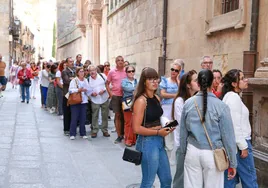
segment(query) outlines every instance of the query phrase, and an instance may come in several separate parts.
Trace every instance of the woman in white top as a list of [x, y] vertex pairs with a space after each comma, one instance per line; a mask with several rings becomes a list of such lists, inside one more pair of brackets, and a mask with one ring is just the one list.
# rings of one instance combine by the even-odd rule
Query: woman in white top
[[58, 71], [56, 73], [56, 84], [57, 82], [56, 88], [57, 104], [58, 111], [58, 115], [59, 115], [62, 120], [63, 118], [63, 96], [62, 98], [63, 94], [63, 81], [61, 77], [61, 73], [65, 68], [66, 67], [65, 60], [64, 60], [59, 64]]
[[45, 70], [44, 68], [41, 72], [41, 86], [43, 98], [43, 99], [42, 103], [43, 102], [42, 106], [46, 108], [46, 104], [47, 94], [49, 83], [50, 83], [49, 80], [48, 75], [49, 77], [50, 65], [48, 64], [46, 65], [45, 66]]
[[174, 140], [176, 151], [176, 156], [177, 162], [176, 171], [173, 182], [173, 187], [178, 187], [183, 188], [184, 186], [184, 180], [183, 182], [184, 176], [184, 160], [183, 162], [184, 157], [181, 157], [180, 152], [179, 154], [180, 139], [179, 134], [180, 136], [180, 127], [181, 115], [184, 104], [185, 101], [201, 89], [199, 88], [197, 81], [197, 72], [194, 70], [192, 70], [187, 73], [183, 75], [180, 81], [180, 84], [178, 92], [175, 98], [173, 103], [172, 110], [173, 119], [177, 120], [178, 122], [179, 123], [174, 132]]
[[87, 139], [86, 132], [85, 124], [86, 118], [86, 112], [88, 100], [89, 93], [89, 85], [87, 79], [84, 78], [84, 71], [82, 67], [78, 67], [76, 70], [76, 77], [70, 82], [69, 89], [69, 94], [80, 92], [82, 96], [82, 100], [81, 104], [78, 104], [70, 105], [71, 111], [71, 115], [70, 134], [70, 140], [74, 140], [76, 136], [76, 131], [78, 123], [79, 121], [79, 125], [80, 135], [83, 139]]
[[255, 168], [251, 142], [251, 128], [249, 120], [249, 111], [241, 99], [240, 94], [243, 90], [248, 88], [248, 80], [244, 76], [243, 72], [237, 69], [233, 69], [228, 71], [224, 77], [223, 76], [222, 82], [224, 85], [222, 91], [222, 97], [223, 102], [229, 106], [235, 133], [236, 144], [238, 149], [237, 156], [237, 160], [238, 162], [236, 178], [232, 179], [233, 180], [228, 180], [227, 173], [227, 169], [225, 173], [225, 177], [224, 188], [233, 188], [240, 179], [243, 187], [249, 187], [254, 188], [258, 187], [257, 182], [256, 172]]

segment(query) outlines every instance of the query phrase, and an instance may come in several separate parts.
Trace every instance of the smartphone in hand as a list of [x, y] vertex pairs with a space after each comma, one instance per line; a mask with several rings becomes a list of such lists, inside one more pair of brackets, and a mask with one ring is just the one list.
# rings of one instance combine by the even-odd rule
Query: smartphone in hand
[[164, 128], [171, 128], [169, 129], [176, 127], [178, 124], [177, 120], [175, 120], [173, 121], [168, 123]]

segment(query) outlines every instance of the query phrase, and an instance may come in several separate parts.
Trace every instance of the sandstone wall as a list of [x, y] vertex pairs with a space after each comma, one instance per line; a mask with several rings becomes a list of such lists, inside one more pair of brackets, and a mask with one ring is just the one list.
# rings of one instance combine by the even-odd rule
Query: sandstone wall
[[265, 58], [267, 58], [268, 56], [268, 21], [268, 16], [267, 12], [268, 8], [268, 1], [267, 1], [263, 0], [265, 1], [260, 1], [260, 6], [259, 18], [258, 43], [258, 47], [259, 57], [258, 66], [260, 66], [260, 64], [259, 62]]
[[0, 18], [1, 22], [0, 27], [0, 55], [1, 53], [3, 57], [3, 61], [7, 64], [7, 68], [8, 70], [9, 60], [9, 32], [8, 28], [10, 24], [9, 23], [9, 0], [1, 0], [0, 3]]
[[108, 16], [108, 54], [110, 62], [113, 64], [116, 56], [121, 55], [127, 60], [131, 63], [136, 64], [138, 73], [141, 69], [146, 66], [150, 66], [158, 69], [158, 57], [161, 56], [162, 30], [162, 24], [163, 0], [129, 0], [126, 5], [122, 7], [117, 9], [115, 13], [110, 12]]
[[[76, 28], [76, 17], [77, 15], [76, 0], [58, 0], [57, 3], [57, 60], [62, 60], [67, 58], [68, 57], [73, 57], [74, 61], [77, 54], [84, 54], [84, 42], [82, 33], [79, 28]], [[83, 61], [85, 60], [84, 58]]]
[[[181, 58], [185, 60], [186, 66], [186, 70], [194, 69], [199, 70], [200, 68], [200, 60], [203, 55], [207, 55], [214, 56], [214, 68], [222, 69], [225, 73], [228, 69], [235, 68], [243, 69], [243, 51], [248, 51], [249, 49], [251, 2], [250, 0], [245, 0], [245, 5], [246, 23], [245, 27], [238, 29], [231, 28], [216, 32], [209, 36], [206, 35], [207, 27], [207, 14], [210, 14], [210, 10], [209, 3], [213, 1], [205, 0], [201, 0], [197, 1], [193, 0], [169, 0], [168, 13], [168, 32], [167, 39], [168, 43], [167, 50], [168, 64], [177, 58]], [[218, 22], [220, 27], [221, 21], [222, 23], [226, 20], [219, 20]]]

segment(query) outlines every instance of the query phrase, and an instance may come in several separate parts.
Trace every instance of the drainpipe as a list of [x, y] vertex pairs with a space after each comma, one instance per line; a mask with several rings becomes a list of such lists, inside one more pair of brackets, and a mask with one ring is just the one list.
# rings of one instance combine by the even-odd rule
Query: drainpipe
[[168, 12], [167, 14], [168, 10], [168, 0], [164, 0], [163, 3], [163, 34], [162, 32], [163, 38], [162, 37], [163, 43], [163, 65], [164, 73], [165, 75], [166, 67], [166, 60], [167, 56], [166, 53], [167, 55], [166, 49], [167, 51], [167, 20]]
[[[259, 0], [253, 0], [252, 3], [251, 19], [251, 23], [250, 38], [250, 51], [253, 52], [257, 52], [257, 48], [258, 34], [258, 29], [259, 13]], [[255, 56], [254, 65], [254, 72], [256, 69], [257, 63], [257, 59]]]

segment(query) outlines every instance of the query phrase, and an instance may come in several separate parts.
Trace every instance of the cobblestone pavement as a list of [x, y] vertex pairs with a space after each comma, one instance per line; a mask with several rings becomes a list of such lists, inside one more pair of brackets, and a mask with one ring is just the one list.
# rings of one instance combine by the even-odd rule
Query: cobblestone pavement
[[[110, 138], [103, 137], [101, 133], [94, 139], [84, 140], [78, 136], [76, 140], [71, 141], [68, 137], [63, 136], [63, 125], [58, 116], [52, 115], [40, 108], [40, 96], [35, 99], [31, 99], [29, 104], [20, 103], [19, 92], [9, 86], [4, 93], [4, 97], [0, 99], [0, 188], [123, 188], [127, 187], [131, 188], [138, 187], [138, 184], [141, 180], [141, 172], [140, 167], [123, 161], [122, 156], [124, 148], [123, 144], [116, 145], [112, 142], [116, 139], [116, 133], [112, 133]], [[109, 133], [114, 128], [111, 120], [109, 123]], [[159, 187], [159, 181], [155, 180], [155, 188]], [[172, 165], [172, 172], [174, 176], [175, 167]], [[87, 133], [89, 134], [89, 127], [87, 126]]]

